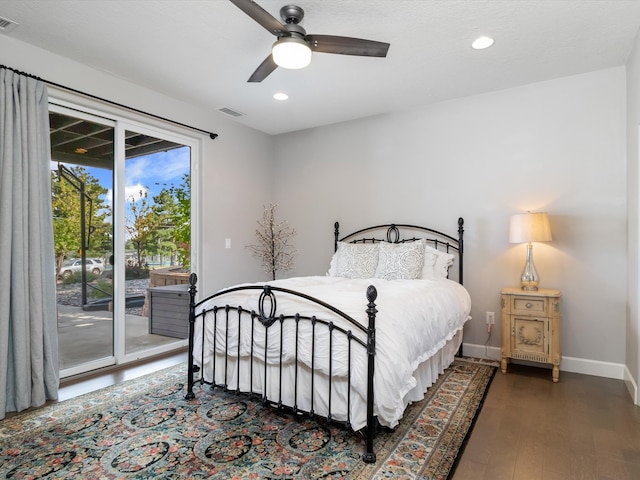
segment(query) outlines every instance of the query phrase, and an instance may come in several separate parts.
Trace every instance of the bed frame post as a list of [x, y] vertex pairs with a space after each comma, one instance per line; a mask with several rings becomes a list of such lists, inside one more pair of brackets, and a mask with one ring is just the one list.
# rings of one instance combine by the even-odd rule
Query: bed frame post
[[189, 280], [190, 285], [189, 290], [190, 299], [189, 308], [189, 316], [188, 361], [188, 378], [187, 393], [184, 398], [187, 400], [191, 400], [195, 398], [195, 394], [193, 393], [194, 377], [193, 365], [194, 363], [193, 355], [194, 341], [195, 317], [195, 303], [197, 276], [195, 273], [190, 273]]
[[[463, 238], [464, 234], [464, 219], [461, 217], [459, 217], [458, 222], [458, 258], [459, 274], [459, 278], [458, 282], [463, 286], [463, 262], [464, 242]], [[463, 344], [461, 341], [457, 354], [458, 358], [463, 356]]]
[[458, 260], [459, 272], [459, 282], [462, 286], [463, 282], [463, 260], [464, 242], [463, 238], [464, 234], [464, 219], [461, 217], [459, 217], [458, 222], [458, 250], [459, 256]]
[[336, 221], [334, 225], [334, 252], [336, 252], [337, 251], [339, 235], [339, 222]]
[[374, 378], [375, 356], [376, 343], [375, 340], [375, 321], [377, 311], [375, 301], [377, 297], [377, 289], [371, 284], [367, 289], [366, 295], [368, 302], [366, 311], [368, 316], [367, 345], [368, 362], [367, 385], [367, 411], [366, 440], [366, 450], [363, 456], [364, 463], [376, 463], [376, 455], [373, 449], [373, 442], [377, 424], [377, 420], [374, 414]]

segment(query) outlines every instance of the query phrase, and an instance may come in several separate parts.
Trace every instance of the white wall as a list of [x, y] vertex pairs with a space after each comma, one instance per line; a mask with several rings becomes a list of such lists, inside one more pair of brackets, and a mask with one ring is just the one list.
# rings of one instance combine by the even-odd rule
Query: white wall
[[[158, 93], [5, 36], [0, 34], [0, 63], [56, 83], [144, 111], [220, 134], [216, 140], [167, 123], [144, 119], [148, 123], [181, 133], [201, 138], [202, 159], [201, 170], [191, 181], [202, 183], [201, 218], [196, 220], [201, 224], [201, 271], [198, 271], [200, 291], [210, 292], [234, 283], [263, 277], [259, 262], [249, 256], [243, 246], [254, 242], [255, 220], [262, 216], [262, 206], [270, 201], [272, 169], [272, 137], [229, 120], [217, 112], [181, 102]], [[50, 94], [94, 107], [96, 102], [71, 94], [50, 89]], [[143, 117], [115, 109], [105, 104], [103, 108], [109, 111], [115, 111], [126, 117], [139, 120]], [[224, 249], [224, 238], [232, 238], [232, 249]]]
[[640, 298], [638, 290], [640, 282], [640, 272], [638, 267], [640, 242], [639, 201], [638, 197], [640, 185], [639, 154], [640, 104], [640, 39], [636, 38], [635, 46], [627, 62], [627, 162], [628, 174], [627, 178], [628, 192], [628, 262], [629, 266], [628, 303], [628, 312], [626, 328], [626, 355], [625, 362], [627, 369], [625, 380], [636, 404], [640, 405], [640, 396], [638, 392], [638, 385], [640, 377]]
[[[243, 247], [255, 243], [254, 230], [264, 205], [273, 200], [280, 204], [279, 214], [298, 230], [296, 270], [289, 273], [301, 275], [325, 273], [332, 252], [333, 222], [339, 219], [345, 232], [378, 222], [425, 223], [454, 234], [458, 215], [466, 218], [466, 285], [473, 297], [473, 318], [466, 330], [465, 343], [484, 345], [486, 338], [484, 311], [499, 312], [499, 290], [504, 286], [516, 284], [524, 262], [524, 246], [507, 243], [509, 215], [527, 210], [550, 212], [555, 241], [535, 247], [535, 260], [543, 285], [563, 290], [563, 368], [598, 373], [599, 366], [616, 377], [618, 366], [625, 364], [625, 334], [637, 332], [637, 313], [627, 325], [626, 237], [625, 120], [625, 69], [620, 67], [366, 119], [278, 136], [273, 138], [228, 120], [216, 112], [182, 102], [0, 35], [0, 63], [46, 79], [220, 134], [217, 140], [202, 139], [203, 163], [198, 179], [203, 182], [202, 215], [202, 258], [201, 287], [207, 292], [231, 284], [265, 277], [258, 264]], [[631, 372], [637, 359], [637, 345], [626, 360]], [[496, 328], [488, 345], [498, 347], [500, 330]], [[232, 250], [224, 249], [224, 238], [232, 238]]]
[[[620, 67], [447, 102], [407, 111], [282, 135], [275, 138], [275, 200], [282, 206], [281, 213], [297, 231], [297, 275], [325, 273], [332, 251], [332, 222], [340, 220], [344, 233], [375, 223], [398, 222], [429, 224], [454, 235], [458, 216], [466, 218], [465, 283], [473, 299], [473, 318], [465, 332], [465, 343], [484, 345], [486, 338], [485, 311], [500, 312], [499, 295], [501, 287], [517, 285], [524, 262], [525, 246], [508, 244], [509, 215], [528, 210], [550, 212], [554, 241], [534, 246], [535, 261], [543, 286], [563, 291], [563, 367], [577, 371], [589, 366], [595, 374], [604, 361], [605, 374], [619, 375], [625, 360], [626, 261], [625, 69]], [[495, 330], [489, 346], [499, 347], [499, 329]]]

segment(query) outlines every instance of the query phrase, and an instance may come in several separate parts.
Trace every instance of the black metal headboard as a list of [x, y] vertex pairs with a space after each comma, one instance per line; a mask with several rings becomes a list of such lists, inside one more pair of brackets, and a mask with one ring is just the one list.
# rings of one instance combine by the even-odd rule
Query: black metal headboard
[[344, 236], [340, 239], [339, 228], [339, 222], [334, 223], [334, 251], [338, 250], [338, 242], [361, 243], [374, 243], [378, 242], [405, 243], [423, 239], [434, 248], [449, 253], [457, 254], [458, 274], [458, 282], [463, 285], [464, 221], [461, 216], [458, 220], [458, 238], [427, 227], [404, 224], [385, 224], [365, 228]]

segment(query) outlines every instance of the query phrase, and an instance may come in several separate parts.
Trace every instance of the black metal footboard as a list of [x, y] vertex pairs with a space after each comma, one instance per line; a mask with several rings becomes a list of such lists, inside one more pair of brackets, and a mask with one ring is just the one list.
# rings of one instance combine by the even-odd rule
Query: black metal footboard
[[[377, 291], [372, 285], [366, 290], [368, 326], [364, 326], [347, 314], [320, 300], [300, 292], [268, 285], [239, 286], [222, 291], [195, 303], [197, 277], [193, 272], [190, 276], [189, 352], [188, 357], [188, 381], [186, 399], [194, 399], [193, 387], [197, 382], [258, 397], [278, 408], [287, 408], [297, 414], [316, 415], [352, 428], [352, 393], [356, 395], [352, 382], [353, 364], [365, 365], [366, 371], [366, 425], [362, 432], [366, 443], [363, 460], [368, 463], [374, 463], [377, 458], [372, 448], [377, 422], [374, 411], [375, 320]], [[314, 315], [278, 311], [278, 299], [286, 296], [298, 297], [313, 306]], [[255, 291], [254, 301], [258, 307], [250, 310], [238, 305], [227, 305], [229, 294], [243, 290]], [[323, 405], [324, 414], [314, 407], [314, 397], [319, 385], [327, 389], [328, 405]], [[346, 380], [344, 374], [344, 360], [339, 368], [334, 365], [334, 346], [340, 344], [341, 348], [346, 346]], [[293, 368], [293, 392], [283, 392], [283, 372], [286, 367], [289, 377]], [[328, 348], [328, 364], [318, 365], [315, 358], [319, 356], [318, 348]], [[341, 400], [337, 408], [332, 401], [336, 394], [334, 384], [341, 387]], [[200, 357], [194, 358], [196, 334], [198, 332]], [[194, 363], [200, 364], [199, 377], [195, 378]], [[310, 339], [299, 335], [302, 329], [311, 333]], [[207, 334], [214, 346], [204, 345]], [[278, 386], [275, 393], [268, 382], [275, 382]], [[299, 391], [299, 386], [309, 386], [309, 391]], [[295, 341], [284, 340], [286, 330], [288, 340], [292, 334]], [[274, 359], [270, 351], [274, 350], [280, 354]], [[258, 377], [259, 384], [254, 388], [254, 377]], [[308, 357], [302, 362], [302, 350]], [[206, 372], [211, 372], [211, 379], [206, 379]], [[259, 336], [263, 344], [255, 342]], [[245, 387], [240, 386], [243, 377]], [[229, 376], [235, 378], [231, 384]], [[280, 378], [272, 379], [275, 374]]]

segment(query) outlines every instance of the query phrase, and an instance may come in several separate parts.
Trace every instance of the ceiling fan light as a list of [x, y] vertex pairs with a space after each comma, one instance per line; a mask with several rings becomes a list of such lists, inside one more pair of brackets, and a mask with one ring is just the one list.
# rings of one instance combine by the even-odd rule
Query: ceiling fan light
[[299, 69], [308, 66], [311, 60], [311, 50], [308, 45], [303, 39], [292, 36], [290, 37], [283, 37], [274, 43], [272, 50], [272, 56], [275, 63], [282, 68], [293, 69]]

